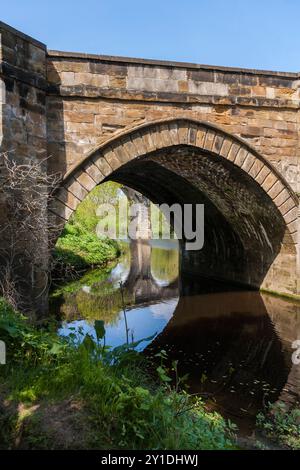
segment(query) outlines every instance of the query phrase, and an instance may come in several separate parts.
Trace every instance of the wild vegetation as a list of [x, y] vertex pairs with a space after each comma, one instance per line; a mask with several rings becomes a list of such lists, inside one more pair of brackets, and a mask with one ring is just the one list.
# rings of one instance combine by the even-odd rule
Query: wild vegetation
[[136, 344], [124, 345], [113, 350], [103, 344], [102, 339], [105, 333], [102, 321], [95, 322], [95, 329], [98, 339], [98, 345], [87, 334], [78, 346], [73, 341], [59, 338], [49, 325], [47, 329], [37, 329], [1, 299], [0, 304], [0, 337], [7, 343], [7, 365], [0, 368], [1, 379], [0, 448], [28, 448], [41, 449], [64, 448], [133, 449], [234, 449], [233, 426], [216, 413], [207, 413], [202, 401], [172, 387], [170, 373], [163, 365], [164, 353], [161, 354], [161, 364], [157, 369], [157, 380], [153, 380], [146, 372], [145, 359], [133, 350]]
[[293, 407], [289, 410], [284, 402], [277, 402], [274, 404], [269, 406], [265, 413], [260, 413], [257, 417], [257, 426], [264, 436], [268, 438], [271, 442], [287, 449], [300, 450], [300, 407]]
[[99, 218], [96, 213], [98, 206], [102, 203], [110, 202], [111, 204], [115, 204], [117, 200], [120, 187], [117, 183], [110, 182], [95, 188], [85, 199], [79, 206], [69, 221], [65, 226], [63, 231], [56, 244], [54, 252], [55, 267], [54, 276], [55, 278], [67, 280], [71, 278], [76, 278], [86, 270], [91, 267], [100, 266], [118, 257], [121, 251], [120, 244], [114, 240], [106, 238], [99, 238], [96, 231]]

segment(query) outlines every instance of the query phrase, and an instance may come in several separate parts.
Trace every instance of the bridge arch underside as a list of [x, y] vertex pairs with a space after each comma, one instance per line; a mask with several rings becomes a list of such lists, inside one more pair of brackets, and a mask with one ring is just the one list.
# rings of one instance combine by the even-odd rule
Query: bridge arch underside
[[295, 271], [295, 254], [293, 242], [286, 230], [286, 225], [281, 214], [270, 198], [258, 184], [249, 176], [231, 163], [194, 148], [183, 145], [158, 151], [135, 159], [116, 170], [107, 178], [129, 186], [142, 193], [155, 203], [180, 204], [204, 204], [204, 247], [200, 250], [186, 250], [184, 239], [180, 244], [181, 287], [184, 293], [196, 292], [203, 287], [204, 291], [243, 287], [259, 288], [263, 286], [276, 290], [292, 290], [295, 277], [286, 274]]
[[[137, 190], [157, 204], [204, 204], [204, 247], [196, 251], [186, 250], [184, 240], [180, 245], [180, 271], [181, 282], [182, 293], [192, 293], [202, 285], [205, 290], [223, 290], [248, 287], [257, 289], [261, 287], [281, 293], [297, 294], [297, 257], [296, 253], [298, 208], [291, 190], [266, 162], [242, 142], [214, 129], [196, 126], [192, 122], [193, 134], [189, 129], [190, 124], [182, 123], [163, 124], [162, 130], [179, 128], [172, 144], [171, 133], [167, 133], [166, 145], [154, 135], [161, 132], [160, 125], [134, 131], [99, 149], [85, 159], [66, 177], [63, 187], [58, 194], [54, 213], [66, 221], [78, 204], [95, 185], [111, 179]], [[201, 146], [197, 145], [199, 132], [201, 135]], [[142, 137], [145, 141], [140, 145], [136, 144]], [[186, 132], [180, 133], [181, 124]]]

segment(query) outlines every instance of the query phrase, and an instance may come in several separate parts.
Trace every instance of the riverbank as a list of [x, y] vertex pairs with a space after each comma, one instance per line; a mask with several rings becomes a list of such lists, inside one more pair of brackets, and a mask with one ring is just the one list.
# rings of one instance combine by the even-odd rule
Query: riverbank
[[54, 268], [53, 273], [54, 281], [58, 280], [66, 282], [79, 277], [86, 271], [91, 268], [102, 266], [115, 259], [121, 254], [121, 246], [116, 240], [106, 239], [99, 239], [94, 232], [88, 232], [76, 225], [66, 224], [63, 232], [59, 239], [53, 252]]
[[168, 373], [162, 365], [157, 369], [157, 380], [153, 380], [146, 372], [147, 366], [144, 359], [130, 347], [124, 346], [113, 351], [103, 345], [101, 338], [103, 334], [101, 321], [95, 324], [99, 340], [98, 347], [87, 334], [80, 347], [76, 347], [71, 341], [59, 338], [52, 328], [38, 329], [28, 323], [26, 319], [11, 309], [4, 301], [0, 299], [0, 334], [7, 347], [7, 365], [0, 367], [1, 379], [0, 448], [19, 449], [192, 449], [231, 449], [235, 447], [233, 426], [216, 413], [207, 413], [203, 401], [177, 391], [169, 385]]
[[104, 203], [108, 203], [116, 205], [119, 198], [120, 185], [113, 182], [109, 182], [95, 188], [79, 205], [68, 222], [66, 223], [53, 251], [53, 268], [52, 275], [54, 284], [60, 284], [79, 278], [83, 273], [89, 269], [102, 266], [115, 259], [119, 256], [122, 250], [121, 244], [115, 240], [103, 237], [101, 239], [97, 234], [97, 225], [100, 221], [97, 215], [97, 208]]

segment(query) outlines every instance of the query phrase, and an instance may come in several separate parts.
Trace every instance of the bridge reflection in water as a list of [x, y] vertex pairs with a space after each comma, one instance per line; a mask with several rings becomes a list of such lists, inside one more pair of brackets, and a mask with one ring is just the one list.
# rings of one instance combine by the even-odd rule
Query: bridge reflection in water
[[93, 320], [98, 319], [104, 320], [106, 325], [106, 343], [112, 346], [116, 346], [125, 342], [126, 338], [120, 282], [121, 280], [130, 331], [130, 337], [136, 340], [158, 333], [162, 330], [172, 315], [178, 301], [178, 246], [176, 241], [161, 242], [157, 243], [146, 240], [132, 241], [115, 267], [104, 270], [95, 270], [83, 277], [81, 282], [73, 289], [68, 286], [58, 298], [53, 306], [54, 311], [59, 310], [61, 316], [64, 320], [61, 330], [61, 334], [68, 334], [70, 326], [79, 329], [79, 327], [94, 337]]
[[151, 344], [143, 343], [144, 354], [155, 358], [155, 354], [163, 348], [168, 352], [168, 365], [178, 359], [179, 375], [188, 374], [187, 384], [191, 393], [197, 393], [208, 399], [209, 408], [216, 409], [248, 431], [253, 427], [256, 414], [269, 402], [283, 400], [290, 405], [300, 400], [300, 366], [292, 364], [292, 342], [300, 338], [300, 305], [257, 292], [222, 292], [185, 296], [178, 299], [178, 254], [174, 246], [156, 246], [150, 241], [139, 241], [130, 244], [130, 249], [117, 266], [102, 279], [89, 286], [81, 286], [80, 290], [70, 294], [65, 294], [60, 310], [66, 319], [59, 333], [69, 335], [70, 327], [81, 328], [95, 338], [92, 319], [105, 319], [107, 336], [106, 343], [115, 346], [125, 341], [125, 329], [119, 285], [119, 280], [123, 281], [125, 299], [127, 307], [127, 321], [134, 341], [159, 332]]
[[145, 351], [149, 355], [153, 356], [161, 349], [167, 349], [170, 363], [178, 359], [179, 375], [189, 374], [187, 384], [191, 393], [198, 393], [209, 400], [210, 408], [220, 410], [224, 415], [241, 424], [248, 430], [254, 423], [256, 414], [266, 405], [279, 399], [291, 404], [300, 400], [300, 367], [292, 363], [292, 342], [300, 336], [300, 307], [283, 300], [255, 292], [228, 292], [180, 298], [173, 316], [165, 328]]

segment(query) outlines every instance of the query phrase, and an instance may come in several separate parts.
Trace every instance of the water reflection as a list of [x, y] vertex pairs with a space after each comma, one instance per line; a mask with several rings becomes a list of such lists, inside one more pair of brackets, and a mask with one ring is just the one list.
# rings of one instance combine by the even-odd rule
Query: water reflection
[[[110, 270], [103, 275], [102, 270], [93, 272], [82, 278], [79, 286], [75, 284], [74, 289], [65, 289], [59, 298], [59, 302], [55, 301], [55, 309], [59, 305], [60, 315], [64, 320], [59, 331], [60, 335], [76, 334], [80, 338], [79, 330], [95, 337], [93, 324], [95, 319], [100, 319], [105, 322], [106, 334], [106, 343], [113, 347], [125, 343], [127, 338], [122, 299], [120, 291], [120, 280], [123, 284], [124, 301], [126, 305], [129, 339], [136, 340], [150, 336], [161, 331], [169, 321], [175, 309], [178, 299], [178, 250], [176, 241], [156, 243], [139, 240], [127, 246], [123, 255], [117, 264]], [[146, 346], [141, 344], [140, 349]]]
[[75, 289], [64, 291], [60, 299], [60, 312], [64, 319], [59, 334], [66, 335], [81, 329], [95, 338], [93, 323], [95, 319], [104, 319], [106, 330], [106, 344], [116, 346], [126, 342], [126, 331], [119, 285], [119, 280], [123, 281], [129, 331], [129, 338], [136, 341], [159, 333], [151, 344], [141, 343], [138, 348], [152, 358], [161, 349], [167, 350], [169, 365], [174, 360], [178, 360], [179, 374], [189, 374], [187, 385], [190, 392], [202, 395], [208, 400], [210, 408], [217, 409], [237, 423], [248, 432], [253, 428], [256, 414], [270, 401], [283, 400], [290, 405], [300, 400], [300, 366], [292, 365], [292, 342], [300, 338], [300, 304], [256, 292], [224, 292], [187, 296], [178, 299], [178, 250], [172, 245], [139, 241], [130, 245], [123, 256], [115, 266], [105, 271], [89, 273]]
[[209, 400], [210, 407], [218, 410], [245, 428], [251, 428], [254, 424], [256, 414], [269, 402], [273, 402], [280, 398], [292, 403], [300, 398], [300, 375], [299, 367], [292, 364], [291, 357], [293, 352], [291, 345], [295, 338], [300, 337], [300, 311], [298, 306], [282, 300], [255, 292], [230, 292], [181, 298], [169, 323], [163, 331], [145, 351], [149, 355], [153, 355], [163, 348], [168, 350], [169, 361], [177, 360], [180, 375], [189, 374], [188, 385], [193, 393], [199, 393]]

